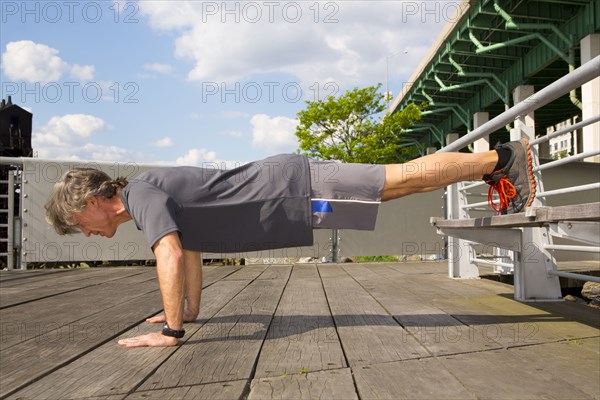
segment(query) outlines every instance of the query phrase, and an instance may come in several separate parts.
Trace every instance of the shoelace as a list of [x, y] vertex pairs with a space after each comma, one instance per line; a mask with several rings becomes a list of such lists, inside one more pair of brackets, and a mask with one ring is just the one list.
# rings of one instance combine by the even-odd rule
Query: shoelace
[[[517, 192], [514, 186], [508, 179], [505, 175], [497, 183], [490, 185], [488, 192], [488, 203], [492, 209], [499, 213], [509, 208], [510, 201], [516, 197]], [[499, 202], [498, 206], [493, 202], [494, 192], [498, 194], [499, 198]]]

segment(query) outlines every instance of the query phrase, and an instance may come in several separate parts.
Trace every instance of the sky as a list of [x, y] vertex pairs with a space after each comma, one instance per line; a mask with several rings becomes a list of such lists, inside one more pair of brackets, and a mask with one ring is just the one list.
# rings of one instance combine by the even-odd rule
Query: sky
[[0, 1], [0, 91], [3, 99], [10, 95], [13, 102], [33, 113], [33, 144], [35, 156], [48, 159], [79, 160], [201, 166], [205, 163], [233, 164], [260, 159], [274, 154], [294, 152], [298, 149], [295, 133], [298, 112], [306, 107], [306, 101], [322, 100], [331, 95], [338, 96], [353, 88], [382, 84], [381, 93], [388, 87], [395, 97], [459, 7], [458, 1], [156, 1]]

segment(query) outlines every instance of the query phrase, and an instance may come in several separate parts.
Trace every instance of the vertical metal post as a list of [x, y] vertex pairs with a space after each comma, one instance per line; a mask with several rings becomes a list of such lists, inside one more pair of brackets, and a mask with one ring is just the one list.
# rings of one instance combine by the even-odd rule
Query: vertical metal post
[[15, 249], [14, 234], [14, 196], [15, 192], [14, 187], [14, 174], [12, 170], [8, 170], [8, 185], [7, 192], [8, 196], [7, 235], [7, 264], [9, 269], [14, 269], [16, 265], [15, 260], [14, 247]]
[[332, 232], [332, 262], [335, 263], [339, 263], [340, 258], [339, 257], [340, 249], [339, 244], [340, 240], [339, 231], [338, 229], [333, 229]]
[[17, 171], [17, 181], [20, 185], [19, 206], [19, 215], [15, 217], [15, 235], [16, 241], [15, 243], [18, 250], [18, 264], [22, 270], [27, 270], [27, 262], [25, 259], [27, 253], [24, 249], [23, 240], [24, 242], [24, 235], [23, 228], [28, 225], [26, 216], [27, 210], [24, 201], [25, 186], [27, 182], [21, 166]]

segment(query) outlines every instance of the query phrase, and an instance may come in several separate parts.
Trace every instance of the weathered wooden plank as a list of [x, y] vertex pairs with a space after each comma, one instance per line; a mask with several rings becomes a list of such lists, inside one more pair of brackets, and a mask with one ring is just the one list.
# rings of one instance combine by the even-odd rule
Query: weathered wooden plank
[[351, 367], [359, 365], [426, 357], [430, 354], [405, 330], [394, 319], [388, 312], [384, 309], [351, 277], [340, 266], [328, 265], [322, 265], [318, 267], [332, 314], [335, 321], [340, 339], [348, 361]]
[[[8, 287], [1, 286], [0, 297], [0, 309], [30, 301], [82, 289], [102, 283], [129, 277], [128, 282], [133, 283], [156, 279], [156, 269], [147, 267], [133, 268], [114, 267], [109, 268], [96, 268], [82, 271], [76, 274], [64, 274], [56, 276], [40, 275], [36, 280]], [[229, 267], [204, 267], [203, 286], [205, 287], [217, 281], [238, 270], [241, 267]], [[134, 279], [134, 274], [138, 279]]]
[[512, 300], [514, 299], [498, 296], [481, 296], [474, 299], [476, 302], [489, 309], [491, 314], [501, 315], [512, 322], [519, 321], [530, 324], [530, 328], [531, 336], [528, 341], [530, 343], [537, 338], [539, 343], [549, 341], [555, 336], [561, 339], [576, 339], [600, 335], [600, 330], [596, 327], [590, 326], [584, 323], [577, 322], [571, 318], [545, 311], [537, 307], [535, 302], [529, 303], [524, 303]]
[[[505, 348], [518, 346], [538, 344], [563, 340], [560, 336], [544, 328], [541, 323], [553, 319], [550, 314], [526, 315], [512, 315], [507, 310], [499, 312], [479, 301], [481, 297], [466, 298], [462, 297], [449, 298], [432, 300], [434, 305], [471, 327], [471, 333], [485, 342], [494, 343], [499, 343]], [[498, 296], [488, 296], [499, 302], [503, 298]]]
[[574, 316], [568, 316], [555, 312], [554, 308], [560, 309], [564, 306], [560, 303], [521, 303], [504, 296], [479, 296], [470, 298], [456, 298], [436, 301], [437, 306], [445, 311], [454, 315], [454, 317], [470, 325], [478, 325], [486, 330], [486, 336], [500, 342], [506, 347], [546, 343], [569, 339], [597, 336], [600, 332], [598, 327], [584, 321], [583, 323], [574, 320]]
[[203, 266], [203, 288], [226, 277], [238, 271], [242, 267], [236, 266]]
[[61, 285], [60, 287], [48, 287], [36, 288], [18, 287], [0, 288], [0, 309], [11, 307], [33, 301], [82, 289], [82, 285], [75, 282]]
[[[419, 310], [419, 303], [435, 311], [437, 322], [436, 320], [430, 321], [435, 325], [439, 321], [440, 315], [446, 314], [449, 317], [462, 324], [469, 325], [440, 307], [436, 307], [438, 302], [445, 299], [460, 299], [467, 303], [475, 297], [483, 295], [489, 295], [489, 293], [475, 285], [471, 286], [462, 286], [464, 281], [458, 281], [449, 279], [443, 274], [431, 274], [411, 275], [401, 280], [399, 276], [392, 273], [386, 270], [376, 271], [382, 274], [391, 282], [396, 283], [403, 287], [402, 292], [407, 294], [408, 299], [402, 299], [402, 301], [416, 303], [407, 308], [414, 307]], [[409, 323], [411, 318], [409, 314], [406, 322]], [[486, 340], [487, 344], [497, 344]], [[486, 316], [480, 316], [483, 321]], [[477, 314], [477, 310], [472, 313]], [[406, 314], [411, 311], [405, 311]]]
[[555, 348], [545, 344], [536, 346], [539, 362], [532, 365], [529, 359], [519, 357], [519, 353], [515, 349], [487, 351], [439, 358], [440, 362], [472, 393], [479, 399], [521, 400], [526, 399], [591, 399], [593, 398], [561, 377], [562, 371], [572, 368], [577, 359], [576, 353], [572, 358], [561, 360], [546, 351]]
[[[117, 395], [123, 397], [127, 395], [170, 356], [179, 348], [157, 349], [150, 348], [126, 349], [117, 345], [118, 337], [89, 353], [84, 355], [15, 394], [14, 398], [22, 397], [59, 399]], [[206, 322], [245, 287], [246, 283], [242, 281], [219, 281], [204, 290], [203, 294], [200, 314], [197, 322], [185, 324], [188, 340]], [[130, 337], [160, 330], [160, 325], [141, 323], [120, 336]], [[36, 365], [24, 365], [19, 367], [22, 374], [28, 374], [23, 379], [32, 379], [37, 375], [29, 375], [35, 371]], [[52, 349], [47, 347], [39, 352], [46, 352], [49, 356], [45, 360], [51, 360], [55, 357], [64, 356], [64, 353], [53, 356]], [[132, 303], [131, 312], [137, 315], [143, 315], [144, 310]], [[117, 310], [114, 318], [123, 318], [124, 310]], [[140, 303], [144, 305], [144, 299], [140, 299]], [[60, 385], [53, 384], [61, 381]]]
[[450, 279], [451, 280], [459, 282], [462, 286], [475, 286], [486, 291], [488, 295], [491, 294], [502, 295], [508, 297], [513, 297], [514, 291], [514, 286], [510, 284], [498, 281], [491, 279], [484, 278], [485, 272], [480, 269], [480, 274], [482, 277], [482, 279], [460, 279], [456, 280]]
[[600, 329], [600, 312], [596, 309], [572, 302], [538, 302], [532, 305], [541, 310], [570, 319], [572, 319], [592, 327]]
[[170, 387], [249, 379], [251, 374], [285, 284], [286, 280], [255, 280], [249, 285], [201, 328], [141, 386], [138, 390], [150, 390], [170, 388]]
[[305, 399], [309, 400], [314, 399], [358, 399], [354, 386], [351, 372], [349, 368], [335, 370], [296, 374], [287, 376], [256, 379], [251, 382], [251, 389], [247, 400], [280, 399]]
[[432, 354], [438, 356], [442, 355], [484, 350], [503, 347], [502, 345], [486, 337], [479, 326], [468, 326], [438, 308], [431, 305], [410, 291], [410, 286], [406, 286], [410, 280], [408, 275], [389, 274], [390, 270], [383, 268], [363, 268], [359, 266], [345, 266], [345, 270], [357, 280], [389, 313], [423, 346]]
[[[365, 269], [381, 277], [386, 281], [392, 282], [401, 289], [400, 295], [405, 293], [416, 301], [420, 301], [425, 304], [429, 303], [431, 299], [461, 297], [470, 297], [484, 295], [488, 296], [490, 292], [475, 285], [471, 286], [465, 285], [459, 280], [453, 280], [440, 273], [402, 274], [398, 274], [396, 267], [384, 267], [370, 266]], [[364, 269], [356, 267], [357, 272]], [[350, 265], [346, 268], [352, 268]], [[512, 290], [508, 293], [512, 294]]]
[[[405, 399], [409, 400], [416, 399], [473, 399], [478, 398], [472, 395], [436, 358], [423, 359], [362, 366], [353, 369], [356, 385], [361, 399], [381, 399], [398, 400]], [[509, 381], [504, 381], [505, 384], [510, 385]]]
[[[104, 281], [104, 286], [109, 285], [108, 289], [100, 288], [99, 296], [113, 302], [87, 303], [83, 300], [76, 301], [71, 305], [83, 314], [69, 313], [71, 320], [65, 324], [53, 322], [62, 320], [59, 313], [54, 312], [47, 316], [51, 322], [33, 316], [26, 322], [12, 320], [2, 326], [2, 343], [12, 343], [16, 338], [22, 342], [11, 347], [3, 348], [2, 357], [4, 361], [0, 367], [0, 374], [7, 389], [14, 390], [13, 383], [42, 376], [48, 371], [111, 338], [116, 336], [119, 332], [160, 311], [162, 307], [155, 280], [155, 269], [144, 268], [136, 275], [112, 284]], [[209, 271], [203, 285], [210, 285], [233, 271]], [[44, 304], [45, 309], [54, 308], [69, 310], [70, 302], [59, 296], [58, 302], [48, 299], [51, 305]], [[116, 268], [104, 273], [115, 280]], [[98, 293], [86, 293], [85, 300], [93, 299]], [[134, 297], [146, 291], [151, 293], [138, 299]], [[105, 310], [99, 309], [102, 304], [113, 307]], [[90, 308], [81, 307], [81, 303], [87, 304]], [[80, 318], [92, 312], [93, 315]], [[39, 361], [41, 354], [46, 356]], [[140, 282], [145, 286], [141, 286], [135, 282]], [[74, 294], [75, 298], [79, 298], [78, 294]], [[33, 307], [24, 305], [28, 309]]]
[[[427, 275], [431, 274], [442, 275], [447, 274], [448, 270], [447, 261], [432, 262], [412, 261], [407, 261], [403, 262], [365, 264], [363, 263], [359, 264], [369, 268], [389, 268], [394, 270], [394, 276], [398, 276], [399, 274], [420, 275]], [[422, 247], [414, 250], [419, 252], [424, 249]]]
[[[431, 299], [444, 298], [451, 298], [459, 296], [466, 297], [481, 296], [485, 296], [489, 295], [489, 291], [479, 285], [475, 284], [471, 285], [465, 284], [463, 280], [454, 280], [447, 277], [447, 269], [442, 273], [430, 273], [408, 274], [403, 281], [405, 287], [409, 290], [418, 288], [418, 290], [412, 290], [413, 294], [427, 302]], [[377, 269], [377, 273], [390, 277], [390, 279], [398, 280], [400, 278], [395, 271], [399, 269], [393, 266], [389, 268]], [[507, 289], [505, 293], [512, 295], [514, 290]]]
[[156, 278], [155, 268], [143, 268], [129, 269], [111, 268], [109, 269], [92, 269], [82, 270], [75, 274], [45, 275], [40, 275], [37, 279], [24, 282], [7, 287], [0, 287], [0, 309], [11, 307], [24, 303], [83, 289], [100, 284], [104, 284], [110, 281], [117, 281], [124, 278], [128, 278], [129, 283], [148, 281]]
[[[0, 363], [0, 375], [2, 383], [0, 390], [0, 397], [36, 380], [64, 364], [75, 360], [83, 354], [118, 336], [119, 332], [137, 324], [146, 316], [156, 313], [161, 307], [161, 301], [157, 291], [130, 299], [123, 303], [84, 318], [64, 324], [55, 323], [48, 331], [42, 333], [35, 331], [35, 338], [18, 344], [2, 351], [2, 363]], [[49, 388], [44, 388], [39, 394], [32, 397], [42, 396]], [[59, 389], [65, 389], [64, 385], [54, 385]], [[112, 346], [116, 346], [115, 342], [110, 342]], [[42, 331], [44, 326], [39, 326]]]
[[126, 277], [118, 282], [112, 282], [87, 288], [82, 290], [59, 295], [40, 300], [33, 303], [28, 303], [0, 310], [0, 318], [3, 322], [1, 331], [2, 337], [0, 341], [0, 351], [3, 351], [17, 344], [38, 338], [42, 340], [57, 329], [74, 324], [90, 315], [91, 311], [98, 312], [126, 303], [143, 294], [156, 291], [157, 287], [154, 282], [145, 282], [134, 284], [129, 284]]
[[[565, 341], [561, 342], [545, 344], [541, 346], [527, 346], [511, 349], [509, 354], [522, 365], [528, 365], [528, 370], [543, 374], [549, 374], [570, 384], [594, 399], [600, 399], [600, 337], [595, 338]], [[576, 398], [574, 394], [571, 398]]]
[[257, 277], [258, 280], [265, 279], [288, 279], [292, 270], [292, 265], [270, 265], [264, 272]]
[[26, 288], [33, 288], [52, 287], [70, 283], [76, 283], [83, 287], [102, 282], [105, 280], [112, 280], [140, 274], [153, 269], [149, 267], [126, 268], [118, 267], [112, 268], [95, 268], [67, 270], [63, 273], [47, 273], [35, 271], [26, 275], [28, 279], [16, 279], [1, 283], [0, 288], [4, 289], [13, 287]]
[[574, 343], [580, 347], [597, 355], [595, 360], [600, 361], [600, 337], [595, 337], [593, 338], [585, 339], [581, 339], [577, 340], [561, 342], [561, 343], [567, 343], [565, 344]]
[[75, 273], [76, 269], [46, 269], [42, 270], [0, 270], [0, 285], [7, 284], [12, 281], [19, 281], [23, 282], [29, 279], [37, 279], [38, 277], [43, 275], [47, 277], [60, 274], [70, 274]]
[[260, 354], [255, 374], [256, 378], [279, 376], [286, 373], [291, 374], [301, 371], [316, 371], [342, 368], [347, 366], [329, 309], [320, 278], [315, 265], [295, 265], [292, 274], [279, 303]]
[[185, 386], [169, 389], [162, 389], [136, 392], [126, 397], [126, 400], [145, 400], [149, 399], [166, 400], [198, 400], [233, 399], [237, 399], [241, 398], [248, 384], [248, 380], [232, 381], [190, 386]]
[[70, 277], [78, 274], [82, 272], [82, 269], [51, 269], [49, 270], [0, 270], [0, 288], [27, 284], [27, 282], [43, 282], [44, 280], [48, 280], [67, 277], [67, 279], [71, 279]]
[[268, 265], [253, 265], [249, 266], [242, 266], [239, 270], [232, 274], [231, 274], [224, 278], [226, 280], [253, 280], [260, 276], [263, 272], [267, 269]]

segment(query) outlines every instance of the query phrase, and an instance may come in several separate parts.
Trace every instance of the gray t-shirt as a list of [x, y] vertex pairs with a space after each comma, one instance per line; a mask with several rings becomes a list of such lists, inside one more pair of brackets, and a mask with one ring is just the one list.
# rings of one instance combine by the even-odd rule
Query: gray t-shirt
[[166, 234], [177, 231], [184, 249], [207, 252], [228, 253], [313, 245], [310, 188], [310, 175], [308, 158], [297, 155], [279, 155], [244, 165], [231, 170], [191, 167], [168, 167], [149, 170], [132, 179], [121, 192], [121, 198], [126, 209], [139, 229], [143, 231], [150, 247]]

